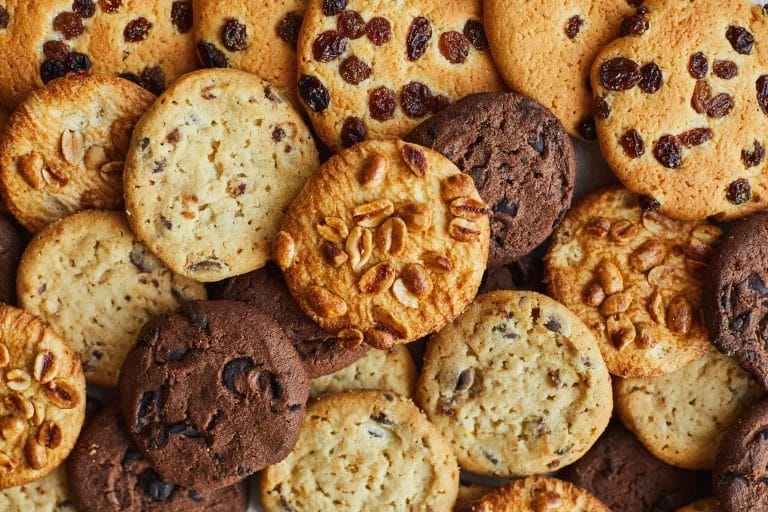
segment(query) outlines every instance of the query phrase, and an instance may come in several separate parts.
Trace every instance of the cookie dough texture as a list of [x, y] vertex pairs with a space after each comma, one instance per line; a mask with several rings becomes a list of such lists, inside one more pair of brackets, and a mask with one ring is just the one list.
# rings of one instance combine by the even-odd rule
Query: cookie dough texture
[[297, 111], [266, 82], [243, 71], [216, 69], [193, 73], [176, 82], [143, 117], [135, 129], [125, 168], [125, 200], [131, 226], [147, 247], [177, 273], [203, 282], [216, 281], [263, 267], [269, 258], [269, 245], [279, 227], [284, 211], [319, 164], [317, 149], [308, 128]]
[[285, 510], [389, 511], [394, 510], [450, 510], [455, 501], [459, 482], [459, 471], [450, 447], [426, 418], [410, 400], [386, 392], [356, 391], [327, 395], [310, 406], [296, 447], [285, 460], [266, 469], [261, 478], [261, 496], [266, 512], [281, 512]]
[[615, 40], [597, 53], [591, 73], [591, 80], [596, 106], [597, 129], [602, 152], [615, 174], [631, 191], [654, 197], [661, 205], [662, 212], [674, 218], [693, 220], [714, 216], [724, 220], [743, 217], [768, 207], [765, 152], [768, 117], [768, 20], [759, 5], [738, 0], [650, 0], [643, 5], [649, 12], [645, 15], [649, 28], [641, 35], [632, 35]]
[[35, 237], [23, 255], [17, 281], [20, 303], [23, 308], [50, 323], [54, 330], [66, 338], [82, 360], [86, 378], [89, 383], [105, 386], [115, 386], [125, 356], [134, 345], [137, 335], [145, 323], [154, 315], [173, 311], [185, 300], [206, 299], [204, 285], [172, 273], [132, 234], [123, 213], [113, 212], [86, 211], [69, 217], [52, 225]]
[[0, 176], [3, 199], [14, 216], [30, 231], [37, 232], [56, 220], [85, 209], [119, 210], [123, 205], [122, 171], [133, 127], [155, 98], [151, 93], [126, 80], [106, 75], [76, 74], [51, 82], [49, 86], [28, 96], [10, 118], [0, 148]]
[[486, 31], [494, 59], [505, 81], [514, 90], [534, 98], [552, 110], [563, 123], [569, 134], [584, 139], [595, 139], [592, 120], [592, 98], [589, 82], [590, 69], [595, 56], [601, 48], [620, 35], [621, 21], [635, 12], [631, 2], [624, 0], [571, 0], [566, 3], [556, 0], [489, 0], [484, 3]]
[[681, 508], [676, 512], [720, 512], [721, 510], [718, 506], [716, 499], [704, 499], [691, 504]]
[[16, 302], [16, 279], [17, 269], [24, 245], [19, 232], [14, 222], [6, 215], [0, 212], [0, 302], [14, 305]]
[[27, 511], [44, 512], [77, 512], [69, 498], [70, 494], [68, 487], [65, 468], [60, 466], [47, 475], [33, 482], [20, 486], [7, 489], [0, 491], [0, 509], [9, 512], [23, 512]]
[[578, 459], [592, 446], [608, 424], [612, 410], [611, 381], [593, 334], [577, 317], [557, 302], [537, 293], [503, 291], [482, 295], [455, 321], [429, 340], [415, 398], [432, 422], [449, 442], [462, 468], [480, 474], [504, 477], [526, 476], [554, 471]]
[[710, 346], [700, 313], [703, 299], [703, 277], [710, 254], [721, 235], [721, 229], [707, 222], [683, 222], [675, 221], [648, 206], [647, 202], [624, 189], [612, 188], [591, 193], [571, 209], [555, 233], [545, 259], [545, 283], [551, 295], [577, 314], [597, 336], [603, 357], [611, 373], [623, 377], [648, 377], [670, 373], [702, 357]]

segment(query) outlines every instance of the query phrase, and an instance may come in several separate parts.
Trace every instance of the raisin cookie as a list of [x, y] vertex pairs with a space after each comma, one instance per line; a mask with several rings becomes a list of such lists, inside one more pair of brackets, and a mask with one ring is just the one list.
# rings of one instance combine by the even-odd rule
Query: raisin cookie
[[169, 268], [182, 275], [204, 282], [217, 281], [263, 267], [269, 258], [269, 245], [279, 227], [285, 209], [320, 163], [318, 152], [308, 128], [299, 114], [272, 86], [253, 75], [237, 70], [214, 69], [191, 73], [175, 83], [142, 118], [135, 129], [125, 166], [125, 200], [131, 226], [140, 238]]
[[437, 152], [399, 141], [367, 141], [345, 151], [329, 160], [308, 182], [289, 209], [273, 246], [274, 260], [283, 269], [288, 286], [302, 308], [326, 330], [343, 338], [352, 347], [363, 342], [382, 349], [416, 340], [440, 328], [454, 319], [474, 297], [480, 284], [488, 253], [489, 233], [488, 211], [469, 176], [461, 173], [451, 162]]
[[285, 460], [266, 469], [261, 478], [261, 496], [266, 512], [283, 512], [287, 510], [332, 510], [340, 512], [410, 510], [449, 511], [456, 499], [459, 480], [459, 470], [449, 445], [410, 400], [386, 392], [370, 391], [356, 391], [327, 395], [310, 406], [295, 449]]
[[722, 512], [716, 500], [711, 498], [697, 501], [696, 502], [681, 508], [676, 511], [678, 512]]
[[474, 473], [504, 477], [526, 476], [554, 471], [576, 460], [588, 450], [607, 426], [612, 412], [611, 381], [594, 336], [578, 317], [553, 300], [534, 292], [499, 291], [480, 296], [458, 319], [430, 339], [416, 393], [417, 402], [452, 446], [461, 467]]
[[443, 154], [473, 179], [482, 199], [491, 207], [491, 239], [488, 267], [496, 267], [509, 264], [530, 252], [548, 237], [571, 205], [576, 175], [576, 158], [573, 145], [559, 120], [547, 109], [529, 98], [512, 93], [484, 93], [467, 97], [448, 107], [420, 125], [406, 137], [407, 141], [426, 146]]
[[390, 139], [404, 136], [422, 119], [470, 93], [502, 90], [502, 85], [491, 58], [482, 22], [482, 2], [478, 0], [449, 0], [437, 3], [424, 0], [401, 2], [393, 9], [391, 3], [362, 0], [309, 0], [298, 42], [298, 93], [318, 134], [331, 149], [336, 151], [367, 139]]
[[702, 280], [712, 248], [722, 234], [719, 228], [707, 222], [677, 222], [658, 212], [658, 203], [637, 196], [624, 189], [612, 188], [591, 193], [569, 211], [555, 234], [545, 259], [545, 283], [552, 296], [575, 312], [596, 334], [603, 357], [611, 373], [623, 377], [647, 377], [670, 373], [703, 356], [710, 345], [700, 312], [702, 301]]
[[592, 98], [589, 80], [590, 68], [595, 56], [602, 47], [621, 34], [637, 33], [647, 28], [647, 21], [642, 12], [633, 7], [641, 4], [643, 0], [583, 0], [569, 1], [565, 6], [561, 0], [487, 0], [484, 4], [488, 40], [496, 63], [507, 84], [515, 90], [534, 98], [552, 110], [563, 123], [569, 134], [587, 140], [596, 140], [595, 125], [592, 115]]
[[105, 386], [115, 386], [122, 363], [142, 327], [153, 315], [173, 311], [183, 300], [206, 299], [204, 285], [172, 273], [137, 240], [121, 212], [86, 211], [66, 218], [50, 226], [35, 237], [24, 253], [19, 269], [17, 287], [21, 306], [46, 321], [70, 342], [72, 347], [81, 357], [86, 378], [89, 383]]
[[768, 182], [765, 178], [768, 162], [765, 158], [768, 128], [768, 20], [761, 6], [739, 0], [648, 0], [642, 6], [647, 32], [618, 39], [601, 50], [595, 59], [591, 73], [598, 136], [603, 154], [618, 178], [632, 191], [653, 197], [665, 214], [678, 219], [695, 220], [713, 216], [723, 219], [743, 217], [768, 206]]
[[59, 466], [46, 476], [25, 485], [15, 487], [0, 491], [0, 510], [8, 512], [23, 512], [27, 511], [44, 512], [77, 512], [69, 498], [70, 494], [67, 482], [66, 472], [64, 466]]
[[0, 490], [32, 482], [48, 474], [62, 462], [73, 448], [83, 423], [85, 410], [85, 383], [79, 358], [69, 347], [68, 343], [37, 317], [11, 306], [0, 304], [0, 367], [2, 371], [0, 410], [0, 432], [4, 440], [0, 446]]
[[631, 430], [652, 454], [667, 463], [690, 469], [712, 469], [717, 449], [724, 433], [744, 410], [764, 396], [762, 388], [730, 358], [723, 355], [713, 348], [702, 358], [668, 375], [641, 379], [617, 379], [614, 385], [614, 394], [617, 411], [624, 424]]
[[54, 81], [46, 88], [36, 91], [26, 98], [10, 118], [0, 148], [0, 176], [4, 201], [15, 217], [30, 231], [37, 232], [56, 220], [85, 209], [121, 209], [123, 205], [122, 170], [133, 127], [139, 118], [154, 101], [154, 95], [134, 84], [119, 78], [103, 75], [77, 74]]
[[4, 303], [14, 305], [16, 302], [16, 281], [17, 269], [24, 245], [19, 232], [14, 222], [7, 216], [0, 211], [0, 303]]

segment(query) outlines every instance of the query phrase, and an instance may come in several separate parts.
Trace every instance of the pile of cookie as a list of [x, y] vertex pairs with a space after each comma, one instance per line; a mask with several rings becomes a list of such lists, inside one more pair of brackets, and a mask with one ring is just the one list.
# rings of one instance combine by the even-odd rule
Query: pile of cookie
[[[218, 0], [0, 0], [0, 511], [338, 511], [725, 512], [768, 511], [768, 211], [768, 4], [743, 0], [397, 0]], [[593, 139], [620, 184], [597, 188], [581, 165]]]

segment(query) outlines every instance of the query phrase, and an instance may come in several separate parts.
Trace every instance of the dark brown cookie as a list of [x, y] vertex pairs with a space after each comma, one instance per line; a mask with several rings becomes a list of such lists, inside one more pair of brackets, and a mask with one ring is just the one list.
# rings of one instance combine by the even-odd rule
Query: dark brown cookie
[[203, 490], [228, 486], [269, 465], [283, 459], [295, 444], [304, 414], [309, 391], [306, 370], [289, 340], [274, 320], [247, 304], [227, 301], [185, 303], [177, 313], [159, 317], [146, 325], [122, 367], [119, 386], [122, 409], [130, 433], [136, 443], [162, 477], [195, 489]]
[[143, 511], [166, 512], [246, 512], [248, 499], [247, 486], [244, 482], [215, 491], [198, 492], [164, 480], [158, 475], [133, 444], [121, 418], [118, 403], [114, 402], [101, 412], [81, 435], [67, 463], [67, 468], [71, 498], [80, 512], [138, 512]]
[[591, 492], [614, 511], [631, 512], [672, 512], [697, 499], [710, 495], [709, 473], [700, 471], [696, 472], [670, 466], [653, 457], [628, 430], [614, 420], [590, 451], [581, 459], [561, 472], [561, 477]]
[[19, 262], [24, 246], [20, 234], [13, 221], [8, 218], [5, 214], [0, 213], [0, 301], [8, 304], [15, 305], [16, 301], [16, 275]]
[[484, 93], [469, 96], [443, 110], [420, 125], [405, 138], [409, 141], [429, 147], [443, 154], [472, 177], [483, 200], [492, 208], [491, 227], [492, 232], [488, 266], [493, 267], [510, 263], [527, 253], [546, 239], [559, 222], [571, 203], [576, 175], [576, 161], [574, 148], [560, 121], [547, 109], [533, 100], [513, 93]]
[[278, 268], [270, 262], [265, 268], [229, 279], [214, 289], [212, 298], [245, 302], [273, 317], [289, 337], [305, 364], [310, 378], [328, 375], [348, 366], [366, 353], [368, 348], [365, 344], [353, 350], [346, 349], [340, 345], [335, 337], [323, 330], [303, 312], [291, 295]]
[[480, 288], [479, 294], [500, 290], [527, 290], [545, 293], [542, 281], [544, 267], [543, 263], [544, 247], [539, 247], [534, 251], [509, 264], [487, 269]]
[[734, 224], [730, 232], [723, 240], [711, 261], [705, 284], [704, 306], [706, 323], [712, 342], [721, 352], [732, 357], [746, 370], [752, 373], [756, 380], [768, 389], [768, 213], [760, 213]]

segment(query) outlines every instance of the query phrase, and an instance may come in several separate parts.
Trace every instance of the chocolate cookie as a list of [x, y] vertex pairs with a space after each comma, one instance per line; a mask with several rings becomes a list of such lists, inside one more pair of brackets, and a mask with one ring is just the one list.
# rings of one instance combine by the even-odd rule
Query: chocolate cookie
[[247, 485], [243, 482], [217, 491], [201, 492], [179, 486], [160, 477], [133, 444], [120, 415], [118, 402], [114, 402], [100, 413], [83, 433], [67, 462], [68, 480], [77, 484], [71, 486], [71, 498], [79, 512], [136, 512], [149, 510], [160, 512], [204, 512], [245, 512], [247, 508]]
[[14, 305], [16, 301], [16, 272], [23, 249], [23, 243], [19, 233], [14, 223], [5, 215], [0, 212], [0, 302], [3, 302]]
[[229, 279], [223, 283], [221, 288], [214, 292], [214, 298], [248, 303], [274, 318], [289, 338], [304, 362], [310, 378], [314, 378], [328, 375], [348, 366], [366, 353], [368, 348], [365, 344], [351, 350], [343, 347], [334, 336], [323, 330], [303, 312], [291, 295], [278, 268], [270, 262], [265, 268]]
[[761, 213], [735, 224], [729, 234], [724, 239], [712, 259], [710, 271], [705, 282], [704, 306], [706, 323], [713, 343], [725, 354], [734, 357], [743, 368], [751, 373], [764, 387], [768, 388], [768, 294], [768, 246], [765, 242], [768, 235], [768, 213]]
[[201, 490], [228, 486], [269, 465], [283, 459], [293, 449], [303, 419], [309, 390], [306, 372], [299, 356], [277, 323], [256, 309], [243, 303], [224, 301], [211, 302], [196, 301], [185, 303], [177, 313], [157, 318], [145, 326], [134, 349], [127, 357], [121, 373], [119, 385], [122, 409], [130, 434], [161, 476], [185, 486]]
[[491, 237], [488, 266], [493, 267], [508, 264], [529, 252], [549, 236], [571, 204], [576, 174], [576, 160], [573, 146], [561, 122], [546, 108], [529, 98], [512, 93], [484, 93], [466, 97], [423, 123], [407, 136], [406, 140], [425, 146], [440, 152], [473, 178], [482, 199], [492, 208]]

